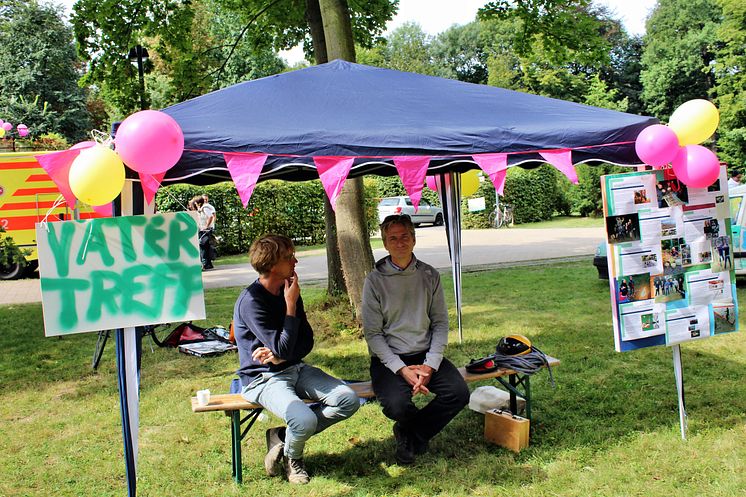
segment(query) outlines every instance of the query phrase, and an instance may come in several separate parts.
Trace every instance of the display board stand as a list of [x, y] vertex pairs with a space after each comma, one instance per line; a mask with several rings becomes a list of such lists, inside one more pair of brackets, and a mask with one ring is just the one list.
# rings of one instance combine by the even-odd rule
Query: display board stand
[[675, 379], [678, 396], [680, 427], [682, 440], [686, 440], [687, 422], [687, 417], [685, 403], [684, 392], [683, 371], [681, 357], [680, 344], [672, 345], [673, 357], [673, 362]]

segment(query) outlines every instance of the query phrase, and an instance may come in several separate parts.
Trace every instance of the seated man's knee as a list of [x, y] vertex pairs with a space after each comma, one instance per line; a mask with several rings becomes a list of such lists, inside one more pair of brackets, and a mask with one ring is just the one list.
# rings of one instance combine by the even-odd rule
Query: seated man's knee
[[346, 388], [345, 391], [340, 394], [339, 399], [337, 404], [342, 412], [349, 416], [353, 414], [359, 409], [360, 405], [359, 397], [357, 395], [352, 389]]
[[417, 410], [410, 397], [402, 395], [401, 396], [391, 397], [387, 397], [383, 399], [379, 398], [383, 408], [384, 415], [391, 419], [398, 421], [407, 419], [407, 418], [416, 414]]
[[289, 407], [286, 413], [286, 422], [288, 427], [295, 437], [306, 438], [314, 434], [316, 431], [318, 419], [312, 410], [301, 401], [299, 401], [299, 404], [295, 404]]

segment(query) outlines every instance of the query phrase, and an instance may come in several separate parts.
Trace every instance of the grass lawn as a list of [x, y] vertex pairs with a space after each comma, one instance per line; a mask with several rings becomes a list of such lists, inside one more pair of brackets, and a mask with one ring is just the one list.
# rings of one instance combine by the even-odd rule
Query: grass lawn
[[604, 226], [604, 217], [599, 217], [595, 218], [591, 217], [571, 216], [554, 216], [551, 220], [539, 222], [522, 224], [516, 224], [510, 228], [525, 229], [552, 229], [575, 228], [595, 228]]
[[[364, 406], [354, 417], [313, 438], [307, 446], [306, 461], [314, 479], [301, 489], [263, 475], [264, 430], [279, 423], [273, 418], [258, 423], [243, 443], [244, 486], [237, 486], [231, 481], [229, 421], [223, 414], [192, 414], [188, 398], [201, 388], [224, 392], [237, 365], [237, 355], [200, 359], [144, 344], [140, 412], [138, 491], [141, 496], [467, 496], [661, 496], [743, 496], [746, 488], [746, 346], [740, 332], [682, 346], [689, 419], [689, 440], [681, 441], [670, 348], [661, 347], [622, 354], [614, 352], [607, 282], [598, 280], [590, 262], [520, 267], [463, 275], [464, 344], [453, 330], [447, 354], [457, 365], [490, 352], [501, 335], [524, 333], [540, 348], [563, 361], [555, 371], [556, 389], [551, 388], [545, 371], [533, 378], [534, 414], [530, 447], [517, 455], [482, 440], [483, 417], [466, 409], [431, 443], [431, 451], [410, 468], [394, 464], [391, 425], [375, 402]], [[107, 347], [98, 373], [89, 369], [95, 334], [44, 339], [40, 304], [0, 306], [0, 390], [3, 400], [0, 406], [0, 496], [122, 496], [126, 493], [113, 346]], [[321, 289], [307, 288], [303, 293], [317, 332], [317, 345], [307, 360], [342, 378], [367, 378], [368, 357], [364, 342], [351, 324], [344, 303], [327, 303]], [[205, 292], [210, 323], [227, 325], [238, 289], [220, 289]], [[446, 293], [452, 305], [450, 278], [443, 277]]]

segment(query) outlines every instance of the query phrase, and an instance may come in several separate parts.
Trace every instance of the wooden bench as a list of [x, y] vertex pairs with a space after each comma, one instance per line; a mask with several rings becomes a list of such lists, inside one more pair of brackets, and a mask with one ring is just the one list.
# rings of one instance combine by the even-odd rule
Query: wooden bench
[[[240, 393], [211, 395], [209, 403], [203, 406], [198, 404], [196, 396], [191, 398], [192, 412], [223, 412], [230, 417], [231, 429], [232, 459], [232, 476], [237, 483], [242, 483], [242, 466], [241, 443], [256, 421], [264, 408], [260, 405], [252, 403], [243, 398]], [[530, 375], [521, 373], [508, 369], [499, 369], [490, 373], [474, 374], [468, 373], [463, 366], [459, 371], [467, 382], [472, 382], [491, 379], [499, 381], [509, 392], [511, 412], [518, 413], [518, 398], [525, 399], [525, 417], [531, 420], [531, 402]], [[370, 380], [348, 384], [359, 397], [369, 399], [375, 397]], [[548, 356], [549, 365], [553, 367], [560, 364], [560, 360]], [[249, 411], [247, 415], [242, 418], [241, 411]]]

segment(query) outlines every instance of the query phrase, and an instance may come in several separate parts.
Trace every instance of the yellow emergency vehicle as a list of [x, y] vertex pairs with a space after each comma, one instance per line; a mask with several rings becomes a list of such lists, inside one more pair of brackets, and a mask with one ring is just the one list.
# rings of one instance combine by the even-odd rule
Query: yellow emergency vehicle
[[[18, 263], [7, 266], [0, 262], [0, 279], [16, 279], [38, 267], [38, 257], [36, 246], [35, 224], [45, 219], [49, 222], [73, 219], [73, 209], [65, 203], [59, 190], [34, 157], [50, 152], [15, 152], [13, 153], [0, 153], [0, 224], [6, 231], [5, 236], [10, 236], [18, 248], [30, 250], [25, 263]], [[86, 205], [80, 211], [78, 217], [82, 219], [98, 216]], [[58, 197], [63, 203], [52, 209]]]

